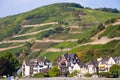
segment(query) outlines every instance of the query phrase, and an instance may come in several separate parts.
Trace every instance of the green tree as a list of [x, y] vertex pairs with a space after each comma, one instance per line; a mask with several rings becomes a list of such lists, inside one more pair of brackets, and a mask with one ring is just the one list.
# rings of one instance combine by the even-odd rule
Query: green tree
[[120, 65], [115, 64], [110, 67], [110, 71], [114, 77], [118, 77], [118, 70], [120, 70]]
[[60, 72], [57, 66], [53, 67], [49, 72], [49, 76], [52, 77], [56, 77], [60, 75]]
[[106, 27], [104, 25], [100, 23], [98, 26], [99, 31], [100, 30], [102, 30]]
[[8, 52], [6, 53], [4, 53], [0, 58], [0, 76], [5, 75], [15, 75], [16, 70], [18, 67], [18, 61], [15, 56], [16, 55], [11, 54], [13, 53]]

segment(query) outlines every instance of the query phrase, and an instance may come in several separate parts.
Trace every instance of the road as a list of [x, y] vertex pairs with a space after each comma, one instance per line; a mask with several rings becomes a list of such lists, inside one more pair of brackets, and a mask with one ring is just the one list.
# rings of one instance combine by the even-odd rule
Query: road
[[84, 78], [72, 77], [56, 77], [52, 78], [30, 78], [18, 79], [21, 80], [120, 80], [120, 78]]

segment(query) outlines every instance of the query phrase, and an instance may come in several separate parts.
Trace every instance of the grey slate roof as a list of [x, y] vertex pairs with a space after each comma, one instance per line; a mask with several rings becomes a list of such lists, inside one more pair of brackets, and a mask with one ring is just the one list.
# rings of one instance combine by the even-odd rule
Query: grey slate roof
[[33, 66], [36, 61], [38, 65], [38, 62], [43, 62], [44, 64], [49, 63], [50, 63], [50, 61], [46, 59], [25, 59], [25, 62], [27, 66]]
[[103, 58], [99, 61], [103, 63], [104, 63], [104, 64], [108, 62], [109, 58], [107, 57], [105, 58]]

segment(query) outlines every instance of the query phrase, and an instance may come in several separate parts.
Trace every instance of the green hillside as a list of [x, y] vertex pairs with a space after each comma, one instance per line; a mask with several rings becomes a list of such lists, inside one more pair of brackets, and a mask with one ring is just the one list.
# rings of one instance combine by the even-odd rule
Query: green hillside
[[108, 26], [105, 32], [100, 35], [101, 36], [107, 36], [111, 38], [116, 37], [120, 37], [120, 25], [114, 25], [116, 26], [111, 25], [109, 26]]
[[[5, 18], [0, 18], [0, 43], [1, 41], [0, 47], [0, 55], [1, 55], [9, 51], [10, 52], [14, 53], [19, 58], [23, 57], [22, 58], [22, 59], [26, 58], [45, 57], [46, 57], [54, 62], [61, 54], [68, 53], [76, 53], [82, 60], [86, 62], [89, 60], [89, 56], [88, 52], [92, 50], [95, 54], [95, 59], [96, 57], [105, 56], [120, 56], [119, 53], [119, 46], [120, 40], [114, 40], [105, 44], [87, 45], [79, 46], [82, 44], [88, 43], [94, 41], [94, 40], [90, 39], [96, 35], [96, 34], [100, 34], [97, 37], [98, 39], [104, 36], [105, 36], [109, 37], [107, 38], [120, 37], [120, 25], [112, 25], [112, 22], [110, 22], [106, 25], [106, 21], [108, 21], [112, 19], [116, 20], [120, 18], [120, 13], [104, 12], [88, 8], [85, 8], [79, 4], [73, 3], [55, 3], [57, 4], [53, 4], [41, 7], [24, 13], [11, 16], [3, 17]], [[51, 48], [58, 49], [63, 49], [63, 51], [57, 52], [56, 51], [50, 52], [52, 51], [45, 51]], [[6, 48], [17, 46], [21, 45], [24, 45], [16, 48], [12, 48], [7, 50], [3, 50], [3, 52], [1, 49]], [[69, 51], [64, 51], [67, 47], [71, 50]], [[9, 43], [6, 42], [9, 41], [7, 42], [12, 41], [14, 42]], [[101, 24], [103, 25], [99, 26], [97, 26]], [[6, 43], [1, 43], [5, 41]], [[100, 28], [98, 27], [102, 27], [102, 29]], [[13, 41], [17, 41], [17, 43], [15, 42]], [[106, 26], [107, 26], [108, 27], [103, 27]]]

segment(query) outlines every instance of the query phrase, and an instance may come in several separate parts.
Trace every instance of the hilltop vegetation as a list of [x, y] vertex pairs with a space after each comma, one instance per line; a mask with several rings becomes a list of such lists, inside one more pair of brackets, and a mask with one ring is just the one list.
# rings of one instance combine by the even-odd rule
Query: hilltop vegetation
[[[120, 40], [115, 40], [110, 42], [106, 44], [88, 45], [78, 46], [93, 41], [91, 38], [100, 32], [103, 31], [103, 33], [99, 34], [97, 38], [102, 38], [100, 37], [106, 36], [110, 38], [116, 37], [120, 37], [120, 25], [112, 25], [119, 17], [120, 19], [120, 13], [111, 11], [115, 9], [109, 9], [108, 8], [106, 12], [103, 12], [104, 9], [100, 11], [88, 8], [85, 8], [79, 4], [73, 3], [57, 3], [55, 4], [49, 5], [38, 8], [31, 11], [20, 14], [15, 15], [6, 17], [0, 19], [0, 41], [6, 41], [6, 44], [1, 42], [0, 47], [1, 48], [5, 48], [14, 46], [18, 46], [22, 44], [22, 46], [16, 48], [12, 48], [8, 50], [0, 51], [1, 55], [9, 51], [14, 54], [18, 57], [18, 59], [30, 58], [41, 57], [46, 57], [54, 62], [61, 54], [68, 53], [76, 53], [83, 62], [87, 62], [90, 59], [89, 52], [90, 51], [94, 53], [94, 58], [96, 58], [102, 56], [119, 56]], [[55, 52], [57, 51], [51, 52], [47, 52], [46, 50], [50, 48], [61, 49], [61, 52]], [[41, 25], [41, 24], [45, 24], [50, 22], [56, 22], [56, 24]], [[13, 40], [18, 41], [18, 43], [13, 42], [9, 43], [7, 43], [7, 41], [15, 41]], [[68, 51], [64, 52], [64, 48], [65, 49], [67, 48], [71, 51]], [[23, 27], [26, 25], [32, 25], [32, 27]], [[22, 40], [28, 40], [26, 39], [31, 39], [25, 42], [20, 42]], [[56, 44], [55, 40], [58, 40]], [[59, 40], [62, 40], [61, 43]]]
[[99, 8], [95, 9], [95, 10], [107, 12], [118, 13], [120, 12], [115, 8], [114, 9], [110, 8], [104, 8], [106, 7], [102, 8]]

